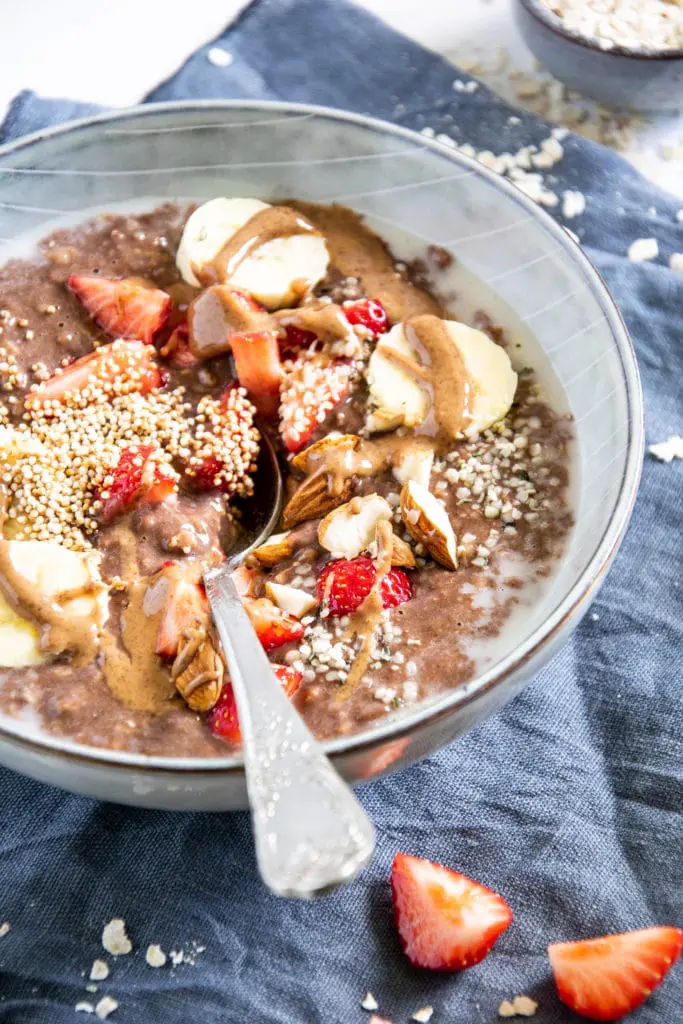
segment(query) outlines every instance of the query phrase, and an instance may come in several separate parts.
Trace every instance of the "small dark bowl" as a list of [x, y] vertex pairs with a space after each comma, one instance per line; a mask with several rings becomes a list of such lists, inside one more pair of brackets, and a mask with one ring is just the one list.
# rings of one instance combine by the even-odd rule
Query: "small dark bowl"
[[683, 108], [683, 49], [651, 52], [620, 47], [604, 50], [594, 41], [567, 30], [559, 17], [543, 6], [539, 0], [516, 0], [514, 6], [516, 22], [526, 43], [539, 61], [556, 77], [567, 85], [611, 108], [651, 112], [677, 112]]

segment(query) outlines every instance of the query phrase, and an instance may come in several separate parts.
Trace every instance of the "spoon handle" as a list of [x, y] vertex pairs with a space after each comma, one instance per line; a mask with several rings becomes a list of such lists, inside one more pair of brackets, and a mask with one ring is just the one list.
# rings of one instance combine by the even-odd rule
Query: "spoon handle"
[[284, 692], [271, 667], [241, 601], [228, 568], [207, 571], [204, 580], [216, 626], [224, 651], [237, 705], [259, 870], [264, 881], [277, 895], [309, 898], [326, 892], [351, 879], [371, 857], [375, 841], [373, 826], [348, 785], [342, 780]]

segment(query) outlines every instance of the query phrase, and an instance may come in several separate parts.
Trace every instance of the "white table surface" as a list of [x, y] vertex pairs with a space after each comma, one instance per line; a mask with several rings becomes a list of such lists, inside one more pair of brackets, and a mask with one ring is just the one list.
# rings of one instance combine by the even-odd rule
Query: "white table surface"
[[[105, 105], [123, 106], [135, 103], [143, 94], [174, 71], [194, 49], [219, 33], [244, 5], [244, 0], [200, 0], [192, 4], [181, 4], [176, 0], [117, 0], [113, 4], [81, 0], [68, 0], [68, 16], [59, 0], [6, 0], [2, 17], [3, 59], [0, 63], [0, 114], [17, 91], [28, 87], [41, 94], [87, 100]], [[362, 4], [401, 31], [453, 61], [472, 52], [493, 56], [501, 45], [509, 52], [511, 69], [531, 70], [533, 61], [512, 23], [511, 0], [462, 0], [458, 4], [442, 0], [361, 0]], [[657, 157], [662, 142], [683, 144], [683, 118], [639, 126], [627, 155], [648, 175], [664, 187], [683, 195], [683, 174], [680, 163]], [[514, 84], [498, 74], [491, 83], [510, 98], [515, 98]]]

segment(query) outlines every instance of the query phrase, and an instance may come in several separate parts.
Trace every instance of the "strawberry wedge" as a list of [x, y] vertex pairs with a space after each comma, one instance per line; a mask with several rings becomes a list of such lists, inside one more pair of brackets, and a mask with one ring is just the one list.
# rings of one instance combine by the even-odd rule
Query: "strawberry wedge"
[[387, 314], [383, 306], [379, 300], [369, 299], [363, 299], [354, 301], [346, 301], [341, 308], [350, 324], [364, 326], [372, 335], [377, 336], [388, 331], [390, 326]]
[[176, 657], [181, 640], [191, 630], [199, 626], [206, 626], [209, 618], [208, 602], [203, 587], [194, 574], [178, 563], [170, 562], [161, 569], [151, 588], [164, 587], [167, 592], [162, 614], [158, 629], [155, 650], [157, 655], [165, 659], [172, 659]]
[[322, 424], [329, 413], [348, 395], [350, 388], [351, 366], [343, 361], [328, 362], [322, 357], [304, 355], [297, 360], [293, 368], [287, 375], [283, 386], [279, 413], [280, 419], [280, 432], [286, 448], [291, 452], [298, 452], [308, 445], [316, 429]]
[[68, 280], [68, 286], [99, 326], [116, 338], [138, 339], [147, 344], [152, 344], [155, 335], [166, 323], [171, 312], [172, 300], [168, 294], [135, 278], [116, 280], [93, 275], [72, 274]]
[[559, 998], [576, 1013], [591, 1020], [602, 1021], [617, 1021], [641, 1005], [661, 982], [679, 957], [683, 948], [683, 930], [672, 927], [653, 927], [623, 934], [611, 935], [583, 941], [553, 944], [548, 947], [548, 955], [551, 963]]
[[282, 376], [282, 368], [280, 358], [277, 331], [261, 331], [249, 333], [234, 333], [229, 337], [238, 380], [245, 389], [260, 414], [266, 417], [273, 417], [277, 414]]
[[43, 409], [47, 414], [52, 406], [66, 404], [81, 407], [105, 397], [111, 397], [135, 392], [146, 393], [165, 384], [165, 377], [156, 363], [154, 349], [140, 341], [117, 340], [92, 352], [57, 370], [53, 376], [30, 392], [25, 401], [26, 410]]
[[243, 599], [244, 605], [259, 639], [266, 652], [272, 651], [288, 643], [296, 641], [302, 638], [305, 631], [303, 625], [294, 617], [282, 611], [272, 602], [266, 598], [253, 599], [248, 597]]
[[[376, 580], [376, 570], [373, 560], [367, 556], [359, 556], [352, 560], [340, 559], [331, 562], [324, 566], [317, 579], [317, 592], [320, 602], [325, 605], [331, 616], [351, 614], [358, 609], [370, 592]], [[392, 568], [383, 578], [380, 587], [383, 608], [395, 607], [411, 599], [413, 595], [411, 580], [401, 568]]]
[[94, 493], [93, 500], [99, 503], [97, 514], [99, 522], [106, 526], [121, 514], [139, 503], [154, 504], [161, 503], [175, 491], [177, 475], [169, 465], [159, 459], [159, 451], [152, 445], [132, 445], [122, 451], [117, 464], [110, 474], [111, 482]]
[[[237, 744], [241, 743], [241, 737], [236, 703], [232, 686], [230, 682], [226, 681], [216, 704], [209, 714], [208, 719], [209, 728], [212, 733], [225, 741]], [[290, 667], [282, 665], [272, 665], [273, 670], [280, 682], [284, 691], [288, 697], [293, 696], [300, 686], [302, 679], [301, 673]]]
[[454, 971], [471, 967], [485, 958], [497, 939], [512, 921], [512, 912], [501, 896], [467, 877], [439, 864], [399, 853], [395, 857], [391, 877], [392, 893], [395, 919], [402, 947], [409, 961], [415, 966], [442, 971]]

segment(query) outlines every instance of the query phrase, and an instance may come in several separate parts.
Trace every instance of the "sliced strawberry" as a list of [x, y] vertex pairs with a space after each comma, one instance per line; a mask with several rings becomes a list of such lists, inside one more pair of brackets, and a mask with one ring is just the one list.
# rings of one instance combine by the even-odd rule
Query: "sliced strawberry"
[[114, 280], [94, 275], [82, 275], [72, 274], [68, 280], [68, 287], [78, 298], [99, 326], [116, 338], [134, 338], [151, 345], [155, 334], [165, 325], [171, 312], [172, 300], [166, 292], [148, 285], [136, 278]]
[[347, 320], [353, 325], [360, 325], [368, 329], [375, 336], [387, 332], [390, 328], [388, 316], [380, 301], [373, 299], [363, 299], [361, 300], [345, 302], [342, 307]]
[[[241, 743], [241, 737], [236, 703], [232, 686], [228, 679], [224, 685], [218, 700], [207, 719], [209, 728], [215, 735], [228, 742], [235, 743]], [[302, 674], [291, 667], [282, 665], [272, 665], [273, 671], [280, 681], [286, 696], [291, 697], [298, 689], [302, 680]]]
[[639, 1006], [662, 981], [683, 950], [683, 930], [672, 927], [653, 927], [626, 933], [575, 942], [553, 944], [548, 947], [548, 955], [551, 963], [559, 998], [576, 1013], [593, 1020], [604, 1021], [618, 1020]]
[[[360, 556], [351, 560], [341, 559], [328, 563], [319, 574], [317, 581], [317, 591], [320, 602], [325, 603], [331, 616], [350, 614], [358, 608], [368, 595], [376, 580], [376, 570], [373, 560], [367, 556]], [[384, 608], [395, 607], [411, 599], [413, 595], [412, 583], [406, 573], [401, 568], [392, 568], [382, 579], [380, 591]]]
[[239, 383], [246, 389], [258, 412], [265, 416], [272, 417], [277, 413], [282, 375], [277, 331], [261, 331], [249, 333], [235, 333], [231, 335], [230, 342]]
[[165, 384], [166, 378], [154, 360], [154, 349], [140, 341], [128, 341], [118, 340], [94, 351], [57, 370], [54, 375], [29, 394], [24, 402], [27, 410], [42, 408], [49, 412], [49, 403], [70, 403], [82, 405], [107, 397], [135, 392], [146, 393]]
[[[229, 496], [239, 493], [245, 484], [245, 477], [255, 468], [259, 445], [259, 435], [253, 424], [256, 410], [233, 381], [224, 391], [201, 434], [198, 429], [195, 436], [200, 449], [186, 467], [186, 471], [195, 486], [202, 490], [218, 490]], [[241, 454], [241, 461], [236, 454]]]
[[348, 395], [350, 388], [351, 366], [343, 361], [329, 362], [320, 357], [307, 356], [298, 358], [292, 371], [287, 374], [282, 390], [280, 409], [280, 432], [286, 447], [290, 452], [298, 452], [308, 444], [314, 432], [324, 421], [331, 410]]
[[160, 657], [167, 659], [176, 658], [180, 641], [189, 631], [198, 626], [206, 626], [209, 617], [208, 602], [202, 585], [197, 578], [196, 569], [183, 566], [175, 561], [164, 566], [157, 575], [153, 587], [166, 587], [168, 591], [165, 601], [163, 613], [159, 624], [155, 650]]
[[189, 331], [186, 323], [181, 323], [174, 328], [167, 340], [159, 349], [160, 355], [173, 365], [181, 369], [187, 369], [195, 367], [200, 362], [190, 349], [189, 340]]
[[244, 598], [244, 604], [253, 626], [265, 651], [269, 652], [287, 643], [302, 639], [304, 632], [304, 627], [296, 618], [282, 611], [272, 602], [266, 598]]
[[399, 853], [395, 858], [392, 869], [391, 882], [395, 918], [403, 950], [413, 965], [438, 970], [460, 970], [470, 967], [484, 959], [501, 933], [509, 926], [513, 917], [509, 907], [501, 896], [480, 884], [442, 865]]
[[169, 465], [159, 460], [159, 450], [153, 445], [132, 445], [122, 451], [117, 464], [110, 472], [113, 481], [94, 492], [93, 501], [102, 503], [97, 512], [97, 519], [105, 526], [119, 515], [140, 502], [154, 504], [162, 502], [172, 494], [176, 485], [177, 475]]

